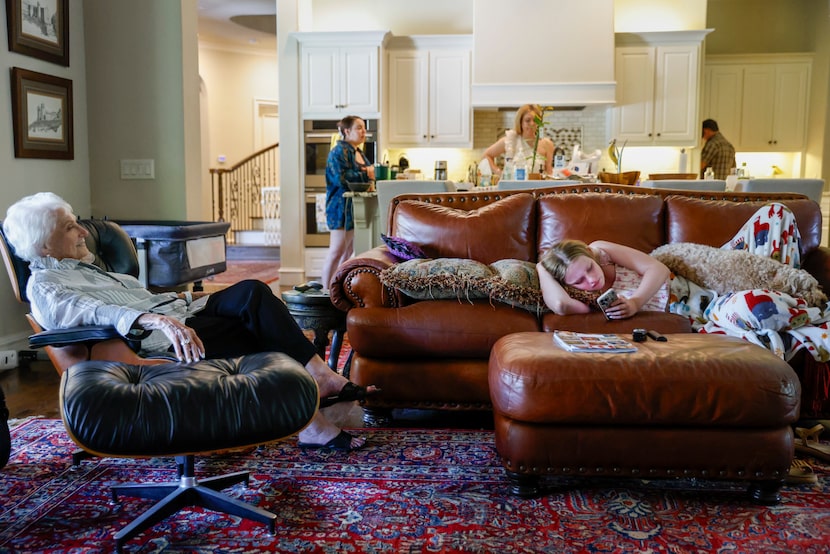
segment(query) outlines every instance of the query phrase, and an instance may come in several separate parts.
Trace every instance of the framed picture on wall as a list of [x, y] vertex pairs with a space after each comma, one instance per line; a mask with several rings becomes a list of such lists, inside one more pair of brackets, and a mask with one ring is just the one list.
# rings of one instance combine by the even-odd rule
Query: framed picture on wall
[[69, 66], [69, 39], [68, 0], [6, 0], [9, 50], [18, 53], [38, 58], [64, 66]]
[[15, 158], [74, 159], [72, 81], [15, 67], [11, 68], [13, 129]]

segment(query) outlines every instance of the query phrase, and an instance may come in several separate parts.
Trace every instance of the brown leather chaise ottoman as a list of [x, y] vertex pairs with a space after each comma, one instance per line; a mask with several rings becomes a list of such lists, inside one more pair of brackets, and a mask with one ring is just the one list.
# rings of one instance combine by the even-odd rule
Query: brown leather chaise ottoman
[[765, 349], [742, 340], [720, 335], [682, 334], [667, 335], [667, 342], [648, 341], [637, 344], [636, 353], [571, 353], [555, 345], [552, 333], [526, 332], [508, 335], [495, 342], [489, 361], [489, 384], [494, 413], [496, 448], [509, 475], [513, 493], [522, 496], [539, 496], [541, 475], [659, 478], [690, 477], [750, 481], [749, 494], [758, 503], [773, 504], [780, 500], [779, 491], [793, 458], [793, 433], [791, 427], [799, 415], [800, 387], [797, 377], [788, 364]]

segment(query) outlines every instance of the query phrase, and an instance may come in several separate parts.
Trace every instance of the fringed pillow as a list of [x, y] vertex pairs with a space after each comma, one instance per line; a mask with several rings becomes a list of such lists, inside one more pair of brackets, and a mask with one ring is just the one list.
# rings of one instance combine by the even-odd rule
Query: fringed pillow
[[538, 313], [546, 310], [543, 300], [534, 263], [513, 259], [499, 260], [488, 266], [475, 260], [458, 258], [438, 258], [436, 259], [412, 259], [389, 267], [381, 273], [380, 279], [383, 284], [399, 290], [411, 298], [422, 300], [455, 299], [468, 301], [487, 298]]

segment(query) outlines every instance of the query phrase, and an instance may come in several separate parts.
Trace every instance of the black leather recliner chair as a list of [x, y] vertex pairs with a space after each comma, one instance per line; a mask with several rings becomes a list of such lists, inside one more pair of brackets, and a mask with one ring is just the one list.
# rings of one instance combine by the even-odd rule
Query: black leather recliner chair
[[[89, 326], [45, 331], [31, 315], [27, 313], [27, 318], [35, 334], [29, 337], [30, 348], [44, 348], [59, 375], [73, 364], [90, 359], [112, 360], [148, 364], [169, 362], [173, 359], [146, 359], [136, 354], [137, 344], [126, 341], [113, 327], [99, 326]], [[139, 273], [137, 252], [131, 238], [116, 223], [106, 220], [78, 220], [89, 232], [86, 242], [89, 250], [95, 255], [94, 263], [106, 271], [128, 274], [137, 277]], [[12, 288], [19, 302], [27, 305], [26, 286], [30, 273], [28, 263], [18, 257], [7, 241], [0, 221], [0, 251], [7, 269]]]
[[[183, 507], [196, 505], [265, 523], [274, 534], [276, 514], [239, 501], [218, 491], [239, 482], [249, 482], [247, 472], [196, 480], [194, 465], [195, 455], [279, 441], [298, 432], [312, 420], [320, 399], [316, 382], [300, 363], [281, 353], [258, 353], [231, 359], [217, 359], [185, 364], [165, 359], [142, 359], [132, 345], [111, 328], [87, 326], [72, 329], [44, 331], [29, 313], [28, 318], [35, 332], [30, 338], [30, 347], [44, 347], [61, 377], [59, 400], [62, 418], [69, 435], [85, 452], [100, 456], [141, 457], [175, 456], [180, 480], [170, 483], [124, 484], [111, 487], [114, 500], [123, 495], [155, 499], [159, 502], [115, 534], [116, 549], [120, 552], [125, 542]], [[97, 265], [109, 271], [138, 275], [138, 262], [131, 238], [115, 223], [104, 220], [81, 220], [90, 233], [87, 243]], [[0, 249], [18, 300], [26, 304], [26, 283], [30, 275], [28, 265], [15, 255], [0, 229]]]

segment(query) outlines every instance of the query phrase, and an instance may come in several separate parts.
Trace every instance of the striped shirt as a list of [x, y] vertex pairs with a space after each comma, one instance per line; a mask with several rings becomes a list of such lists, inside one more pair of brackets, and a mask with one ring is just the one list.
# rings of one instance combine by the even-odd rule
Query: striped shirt
[[189, 304], [174, 292], [154, 293], [148, 290], [135, 278], [129, 275], [107, 272], [97, 266], [73, 259], [58, 260], [50, 257], [42, 257], [31, 262], [30, 267], [32, 273], [27, 285], [27, 295], [30, 300], [33, 318], [45, 329], [61, 329], [84, 325], [113, 326], [120, 335], [133, 340], [141, 339], [141, 351], [146, 352], [164, 352], [172, 345], [162, 331], [155, 330], [145, 337], [146, 332], [135, 323], [143, 313], [153, 313], [169, 316], [183, 322], [205, 306], [207, 295]]

